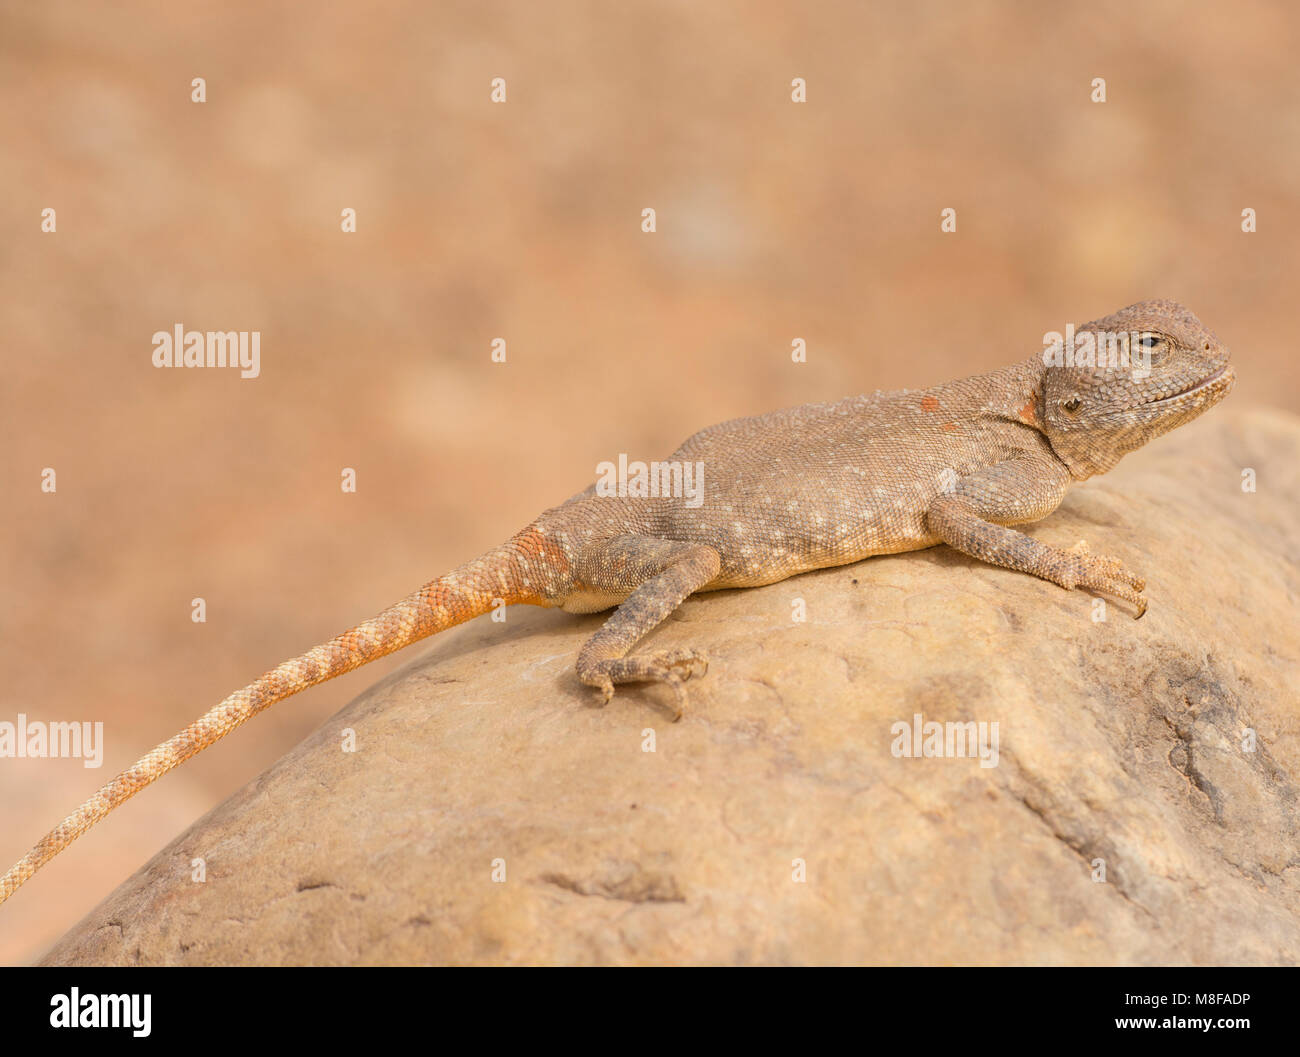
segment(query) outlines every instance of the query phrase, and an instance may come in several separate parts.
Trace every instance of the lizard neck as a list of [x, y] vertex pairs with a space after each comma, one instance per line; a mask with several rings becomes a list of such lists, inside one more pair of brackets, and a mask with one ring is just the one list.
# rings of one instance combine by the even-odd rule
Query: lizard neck
[[996, 417], [1030, 427], [1045, 434], [1044, 375], [1046, 369], [1039, 354], [995, 371], [985, 377], [989, 379], [988, 404], [990, 412]]
[[1121, 451], [1095, 451], [1085, 457], [1062, 450], [1052, 442], [1052, 432], [1049, 428], [1046, 389], [1046, 366], [1040, 353], [991, 374], [990, 408], [996, 417], [1032, 428], [1041, 434], [1057, 459], [1064, 465], [1073, 479], [1081, 481], [1110, 470], [1122, 455]]

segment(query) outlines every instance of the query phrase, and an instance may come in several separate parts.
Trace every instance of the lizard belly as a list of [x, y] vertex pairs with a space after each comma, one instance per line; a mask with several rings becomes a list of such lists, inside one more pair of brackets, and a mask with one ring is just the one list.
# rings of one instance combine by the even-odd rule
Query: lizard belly
[[622, 603], [631, 592], [631, 589], [617, 592], [586, 587], [578, 587], [571, 591], [559, 606], [562, 611], [575, 614], [587, 614], [604, 611]]
[[924, 523], [928, 497], [917, 496], [887, 500], [873, 496], [874, 501], [846, 493], [846, 502], [828, 501], [824, 492], [814, 503], [787, 495], [768, 503], [748, 504], [745, 516], [733, 516], [724, 505], [711, 511], [706, 509], [673, 518], [671, 537], [709, 544], [721, 554], [721, 569], [711, 588], [749, 587], [769, 584], [806, 571], [852, 563], [872, 556], [922, 549], [939, 541]]

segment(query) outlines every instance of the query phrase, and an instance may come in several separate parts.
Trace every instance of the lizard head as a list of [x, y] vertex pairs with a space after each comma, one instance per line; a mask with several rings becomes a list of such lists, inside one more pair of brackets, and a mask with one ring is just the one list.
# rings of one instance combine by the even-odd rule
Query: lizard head
[[1188, 310], [1174, 301], [1159, 300], [1138, 303], [1076, 329], [1073, 338], [1046, 350], [1042, 405], [1044, 431], [1054, 450], [1077, 479], [1108, 471], [1127, 453], [1203, 413], [1226, 396], [1235, 381], [1226, 346]]

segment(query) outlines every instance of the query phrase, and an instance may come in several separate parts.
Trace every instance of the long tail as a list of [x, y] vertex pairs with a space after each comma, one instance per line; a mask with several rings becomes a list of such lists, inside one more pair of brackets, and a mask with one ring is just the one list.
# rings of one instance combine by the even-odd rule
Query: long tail
[[430, 583], [373, 618], [298, 657], [282, 663], [221, 702], [177, 735], [160, 745], [110, 781], [42, 839], [0, 879], [0, 904], [6, 901], [36, 871], [107, 814], [160, 777], [215, 742], [270, 705], [490, 610], [497, 602], [549, 604], [527, 585], [528, 573], [546, 542], [530, 527], [508, 543]]

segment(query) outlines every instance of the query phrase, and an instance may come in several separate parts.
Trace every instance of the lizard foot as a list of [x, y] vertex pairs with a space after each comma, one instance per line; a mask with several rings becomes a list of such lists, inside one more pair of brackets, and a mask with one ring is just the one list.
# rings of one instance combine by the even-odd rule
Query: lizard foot
[[616, 684], [636, 682], [658, 682], [668, 685], [674, 693], [674, 721], [680, 720], [686, 704], [685, 680], [705, 674], [709, 665], [705, 651], [689, 649], [677, 649], [653, 654], [607, 659], [595, 662], [589, 670], [580, 673], [580, 679], [598, 690], [602, 708], [612, 698]]
[[1062, 583], [1068, 589], [1080, 586], [1107, 593], [1134, 604], [1137, 610], [1135, 619], [1140, 618], [1147, 610], [1148, 601], [1141, 593], [1145, 588], [1145, 580], [1127, 570], [1119, 560], [1111, 557], [1092, 555], [1085, 540], [1081, 540], [1065, 552], [1073, 559]]

